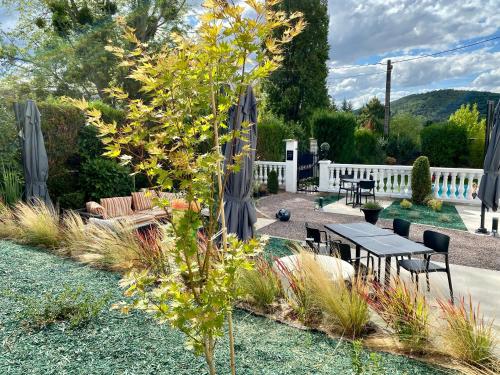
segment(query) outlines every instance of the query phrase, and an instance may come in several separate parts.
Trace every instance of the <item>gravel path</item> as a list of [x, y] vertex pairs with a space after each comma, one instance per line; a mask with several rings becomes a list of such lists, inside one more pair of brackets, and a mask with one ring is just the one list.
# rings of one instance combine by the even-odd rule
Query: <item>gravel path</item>
[[[276, 222], [259, 230], [259, 233], [301, 240], [305, 239], [305, 221], [320, 227], [327, 223], [337, 223], [364, 222], [364, 217], [314, 211], [314, 200], [318, 195], [281, 193], [261, 198], [257, 202], [260, 217], [274, 218], [275, 213], [281, 208], [288, 208], [292, 214], [289, 222]], [[450, 263], [474, 267], [496, 270], [500, 271], [500, 239], [490, 237], [480, 236], [467, 232], [442, 228], [435, 229], [451, 237], [450, 248]], [[422, 241], [423, 232], [432, 227], [424, 225], [412, 224], [410, 235], [410, 239]], [[380, 219], [377, 225], [381, 227], [391, 227], [392, 221]]]

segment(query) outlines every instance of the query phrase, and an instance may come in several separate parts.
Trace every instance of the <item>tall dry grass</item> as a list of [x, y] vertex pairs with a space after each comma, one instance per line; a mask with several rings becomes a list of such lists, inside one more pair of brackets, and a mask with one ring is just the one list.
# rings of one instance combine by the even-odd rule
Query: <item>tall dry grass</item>
[[333, 277], [317, 262], [312, 254], [304, 252], [299, 253], [300, 262], [304, 272], [307, 274], [307, 282], [312, 293], [315, 305], [323, 312], [324, 323], [337, 333], [353, 338], [361, 336], [366, 330], [369, 320], [369, 312], [368, 305], [364, 296], [368, 293], [367, 287], [361, 279], [355, 279], [350, 285], [342, 278], [342, 269], [335, 270]]
[[52, 250], [58, 247], [62, 238], [62, 234], [59, 225], [59, 216], [53, 208], [49, 207], [39, 200], [35, 200], [32, 204], [22, 203], [17, 203], [14, 208], [14, 214], [16, 221], [19, 226], [20, 234], [19, 236], [23, 243], [47, 248]]
[[0, 238], [4, 239], [19, 240], [21, 236], [21, 232], [19, 226], [16, 221], [13, 210], [9, 207], [0, 202]]
[[62, 232], [62, 243], [59, 252], [65, 255], [70, 256], [78, 254], [86, 245], [91, 240], [86, 231], [86, 226], [80, 215], [72, 211], [68, 211], [64, 216], [62, 220], [61, 230]]
[[470, 364], [480, 367], [494, 365], [498, 365], [498, 361], [494, 356], [494, 350], [496, 343], [494, 332], [492, 328], [494, 320], [486, 321], [480, 313], [480, 305], [474, 306], [470, 295], [467, 303], [463, 297], [458, 304], [454, 305], [447, 301], [438, 300], [446, 325], [443, 332], [443, 338], [446, 345], [446, 352], [458, 359]]
[[423, 352], [429, 341], [429, 305], [424, 295], [417, 290], [415, 286], [409, 286], [399, 278], [395, 278], [393, 286], [383, 286], [378, 284], [374, 284], [374, 293], [369, 298], [370, 305], [387, 324], [393, 329], [406, 350], [419, 353]]
[[250, 270], [242, 269], [238, 274], [237, 284], [242, 296], [243, 300], [255, 306], [261, 310], [266, 311], [272, 310], [272, 304], [278, 300], [282, 295], [281, 283], [278, 276], [268, 261], [260, 257], [255, 262], [255, 268]]

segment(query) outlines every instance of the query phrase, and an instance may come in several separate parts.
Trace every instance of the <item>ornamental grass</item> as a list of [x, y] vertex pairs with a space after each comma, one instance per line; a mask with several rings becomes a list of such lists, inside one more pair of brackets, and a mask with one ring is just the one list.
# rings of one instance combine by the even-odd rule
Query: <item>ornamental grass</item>
[[0, 238], [3, 239], [20, 240], [21, 232], [19, 226], [16, 222], [13, 210], [9, 207], [0, 202]]
[[373, 296], [368, 299], [372, 307], [377, 313], [394, 331], [406, 350], [419, 353], [423, 352], [426, 346], [429, 342], [429, 306], [425, 296], [421, 293], [413, 286], [410, 287], [404, 282], [398, 278], [394, 278], [394, 285], [390, 286], [383, 286], [375, 283]]
[[40, 246], [48, 249], [55, 250], [61, 243], [62, 235], [59, 224], [59, 216], [52, 207], [47, 206], [45, 203], [39, 200], [35, 200], [32, 204], [22, 203], [17, 203], [14, 208], [14, 214], [16, 222], [19, 227], [19, 238], [24, 243], [36, 246]]
[[446, 351], [455, 358], [478, 367], [498, 365], [498, 361], [495, 359], [493, 354], [496, 343], [494, 333], [492, 329], [493, 321], [485, 321], [484, 317], [480, 314], [480, 305], [474, 306], [470, 295], [468, 301], [463, 298], [455, 306], [448, 301], [438, 300], [446, 325], [443, 332], [443, 338], [446, 346]]
[[280, 280], [276, 272], [269, 263], [269, 262], [261, 257], [256, 259], [254, 268], [249, 270], [243, 268], [238, 274], [237, 283], [243, 300], [263, 311], [268, 311], [272, 310], [273, 305], [283, 294]]

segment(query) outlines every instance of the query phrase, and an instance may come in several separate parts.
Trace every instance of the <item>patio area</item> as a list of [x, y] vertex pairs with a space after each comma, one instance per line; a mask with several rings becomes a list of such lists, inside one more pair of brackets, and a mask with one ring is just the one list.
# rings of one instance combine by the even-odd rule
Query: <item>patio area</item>
[[[410, 239], [414, 241], [422, 241], [423, 231], [432, 229], [450, 236], [450, 243], [449, 256], [452, 282], [456, 298], [472, 296], [475, 302], [480, 302], [482, 313], [489, 319], [496, 317], [500, 295], [498, 287], [500, 283], [500, 238], [477, 235], [468, 231], [457, 230], [442, 228], [434, 228], [428, 225], [412, 224], [410, 228]], [[321, 211], [314, 208], [318, 195], [312, 194], [296, 194], [282, 193], [277, 195], [269, 196], [257, 200], [257, 206], [260, 216], [258, 220], [258, 233], [302, 241], [306, 238], [305, 222], [324, 230], [324, 224], [365, 222], [361, 211], [345, 205], [345, 199], [329, 204]], [[430, 273], [431, 292], [427, 295], [433, 300], [437, 298], [449, 298], [446, 274], [440, 273]], [[457, 204], [457, 210], [470, 226], [474, 225], [472, 219], [479, 220], [478, 209], [467, 206], [459, 207]], [[290, 221], [286, 222], [278, 221], [272, 217], [281, 208], [287, 208], [291, 213]], [[380, 219], [376, 225], [380, 227], [392, 227], [392, 220]], [[410, 281], [409, 273], [402, 269], [401, 276], [404, 280]], [[381, 206], [388, 207], [393, 202], [389, 200], [380, 200]], [[420, 279], [420, 290], [425, 292], [425, 277]], [[500, 325], [497, 320], [494, 327], [500, 335]], [[394, 259], [391, 263], [393, 267], [392, 274], [396, 273]], [[381, 274], [385, 273], [383, 261], [382, 264]], [[462, 212], [469, 216], [462, 216]]]

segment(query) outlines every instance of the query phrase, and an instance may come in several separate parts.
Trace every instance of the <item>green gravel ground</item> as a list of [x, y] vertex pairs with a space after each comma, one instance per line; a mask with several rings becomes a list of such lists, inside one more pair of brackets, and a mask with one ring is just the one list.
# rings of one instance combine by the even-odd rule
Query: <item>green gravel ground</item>
[[[400, 206], [400, 201], [398, 200], [391, 203], [392, 204], [381, 212], [380, 218], [385, 219], [401, 218], [409, 221], [413, 223], [431, 225], [438, 227], [468, 231], [454, 205], [444, 202], [440, 212], [435, 212], [429, 207], [422, 205], [413, 205], [411, 209], [402, 209]], [[438, 220], [441, 215], [445, 215], [449, 217], [449, 222], [445, 222]], [[411, 217], [412, 213], [418, 213], [419, 217], [417, 218]]]
[[[60, 324], [36, 333], [29, 333], [21, 327], [15, 316], [21, 307], [10, 298], [1, 293], [6, 290], [33, 296], [41, 296], [47, 292], [60, 292], [64, 285], [83, 286], [97, 295], [112, 293], [112, 302], [119, 301], [122, 297], [117, 283], [120, 276], [114, 273], [97, 270], [27, 247], [0, 241], [0, 375], [21, 374], [191, 374], [206, 374], [203, 358], [197, 358], [183, 347], [183, 335], [165, 326], [159, 326], [148, 317], [137, 312], [125, 316], [116, 311], [105, 311], [90, 325], [73, 331]], [[238, 374], [351, 374], [350, 344], [330, 339], [322, 334], [302, 331], [266, 319], [253, 316], [238, 310], [235, 314]], [[404, 357], [384, 354], [383, 363], [386, 374], [437, 374], [442, 372], [425, 364]], [[228, 374], [228, 345], [224, 339], [218, 344], [217, 365], [220, 373]]]

